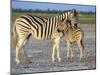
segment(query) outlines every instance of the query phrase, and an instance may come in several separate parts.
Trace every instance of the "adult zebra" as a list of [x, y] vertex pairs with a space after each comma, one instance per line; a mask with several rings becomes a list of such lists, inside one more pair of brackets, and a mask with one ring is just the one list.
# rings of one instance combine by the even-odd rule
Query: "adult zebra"
[[[59, 37], [60, 36], [59, 33], [56, 35], [57, 30], [60, 31], [64, 30], [65, 28], [66, 30], [66, 26], [65, 25], [67, 24], [64, 24], [60, 26], [58, 26], [59, 21], [64, 22], [67, 20], [70, 20], [72, 24], [73, 22], [74, 24], [78, 22], [78, 14], [76, 10], [74, 9], [73, 9], [71, 10], [66, 11], [61, 14], [57, 15], [53, 17], [48, 17], [44, 18], [42, 17], [29, 15], [25, 15], [18, 17], [15, 21], [13, 29], [13, 38], [15, 43], [16, 51], [16, 55], [15, 60], [18, 65], [20, 63], [19, 58], [19, 52], [20, 48], [24, 46], [28, 40], [31, 35], [33, 36], [33, 38], [41, 40], [46, 40], [53, 39], [54, 41], [53, 50], [52, 57], [52, 61], [54, 61], [54, 52], [55, 54], [54, 50], [57, 49], [57, 51], [60, 51], [58, 50], [59, 48], [58, 46], [59, 42], [56, 42], [60, 40]], [[60, 62], [59, 52], [57, 53], [57, 57]], [[28, 58], [27, 53], [27, 51], [23, 52], [25, 53], [26, 58]], [[17, 32], [18, 37], [18, 41], [17, 43], [17, 38], [16, 33]]]

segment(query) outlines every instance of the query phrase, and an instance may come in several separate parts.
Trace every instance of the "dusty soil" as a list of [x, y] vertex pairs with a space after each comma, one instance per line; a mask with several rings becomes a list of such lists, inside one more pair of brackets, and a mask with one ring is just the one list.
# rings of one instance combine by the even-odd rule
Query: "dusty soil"
[[67, 48], [65, 41], [64, 42], [63, 38], [61, 39], [60, 50], [60, 55], [62, 60], [61, 62], [57, 62], [57, 61], [53, 63], [52, 62], [51, 58], [52, 50], [52, 42], [51, 40], [43, 41], [35, 40], [31, 38], [30, 39], [27, 45], [24, 49], [27, 49], [28, 51], [29, 59], [33, 62], [29, 64], [25, 64], [25, 59], [24, 59], [25, 57], [24, 56], [23, 49], [20, 50], [20, 59], [21, 63], [18, 65], [16, 65], [14, 59], [15, 61], [15, 47], [14, 49], [11, 44], [11, 48], [11, 74], [28, 73], [32, 73], [47, 72], [64, 71], [82, 70], [93, 69], [97, 68], [96, 67], [96, 39], [95, 25], [82, 24], [79, 26], [83, 29], [84, 33], [84, 45], [86, 53], [86, 57], [85, 60], [80, 62], [79, 59], [79, 49], [76, 43], [73, 44], [74, 57], [72, 61], [68, 61], [66, 58], [67, 50], [66, 52]]

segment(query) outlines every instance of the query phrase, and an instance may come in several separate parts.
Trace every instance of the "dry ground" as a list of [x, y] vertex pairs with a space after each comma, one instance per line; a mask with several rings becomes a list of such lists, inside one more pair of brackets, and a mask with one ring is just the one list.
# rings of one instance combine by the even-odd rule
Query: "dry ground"
[[66, 53], [67, 48], [66, 44], [63, 39], [61, 39], [60, 50], [61, 55], [60, 53], [60, 55], [62, 59], [62, 60], [63, 61], [59, 62], [52, 63], [51, 59], [52, 49], [52, 41], [50, 40], [45, 41], [33, 40], [31, 37], [28, 43], [26, 48], [24, 48], [28, 50], [29, 59], [33, 62], [31, 63], [26, 65], [24, 62], [25, 62], [24, 57], [23, 50], [20, 50], [20, 57], [21, 63], [20, 65], [16, 65], [14, 60], [15, 58], [15, 47], [14, 49], [11, 45], [11, 72], [12, 74], [27, 73], [33, 73], [44, 72], [61, 71], [67, 71], [78, 70], [82, 69], [80, 70], [91, 69], [95, 69], [96, 67], [96, 45], [95, 26], [94, 24], [88, 25], [90, 24], [82, 24], [79, 26], [83, 29], [84, 33], [84, 43], [86, 54], [86, 59], [84, 61], [80, 62], [79, 62], [78, 58], [79, 60], [79, 50], [76, 43], [73, 44], [74, 57], [73, 61], [68, 61], [66, 58], [67, 51]]

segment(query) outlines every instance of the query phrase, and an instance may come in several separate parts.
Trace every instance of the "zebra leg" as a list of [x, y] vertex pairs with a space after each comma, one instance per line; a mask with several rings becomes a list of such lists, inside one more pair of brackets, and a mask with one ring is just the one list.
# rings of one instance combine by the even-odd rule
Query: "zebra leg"
[[[72, 47], [72, 45], [70, 41], [67, 41], [67, 48], [68, 46], [67, 54], [67, 58], [68, 60], [72, 61], [73, 55], [74, 57], [73, 52], [71, 45]], [[72, 60], [70, 60], [70, 59], [71, 59]]]
[[59, 49], [59, 46], [58, 45], [56, 51], [57, 49], [57, 58], [60, 63], [61, 61]]
[[66, 52], [67, 56], [66, 54], [67, 59], [69, 59], [70, 53], [70, 41], [66, 35], [64, 38], [64, 39], [66, 43], [67, 47], [67, 54]]
[[67, 41], [66, 39], [67, 47], [68, 47], [67, 54], [67, 59], [69, 59], [70, 55], [70, 41]]
[[61, 60], [59, 50], [60, 37], [55, 37], [53, 41], [54, 41], [53, 47], [52, 58], [52, 62], [56, 61], [55, 60], [55, 51], [57, 51], [57, 58], [60, 63]]
[[31, 63], [31, 61], [30, 61], [26, 50], [24, 50], [25, 60], [26, 65], [27, 64]]
[[57, 58], [59, 62], [61, 61], [60, 54], [59, 43], [60, 45], [60, 38], [59, 36], [56, 40], [56, 46], [57, 54]]
[[72, 44], [70, 44], [70, 58], [72, 59], [74, 55], [73, 56]]
[[24, 33], [24, 35], [20, 34], [19, 33], [19, 38], [18, 42], [16, 46], [16, 56], [15, 60], [18, 65], [20, 63], [19, 58], [19, 51], [26, 43], [29, 38], [30, 35], [28, 33]]
[[67, 45], [68, 45], [67, 57], [67, 59], [71, 59], [70, 58], [72, 59], [73, 57], [73, 53], [70, 41]]
[[78, 46], [80, 50], [80, 58], [78, 59], [82, 60], [84, 54], [84, 58], [85, 56], [84, 52], [85, 54], [84, 50], [83, 43], [84, 42], [80, 41], [78, 42]]
[[55, 60], [55, 54], [56, 46], [57, 45], [53, 44], [53, 48], [52, 55], [52, 62], [56, 61]]
[[28, 56], [27, 51], [25, 48], [26, 43], [27, 45], [28, 40], [27, 38], [24, 42], [23, 46], [24, 50], [23, 49], [25, 58], [25, 63], [28, 64], [32, 62], [30, 61]]
[[19, 39], [17, 44], [16, 47], [16, 54], [15, 61], [18, 65], [20, 63], [19, 56], [19, 51], [22, 46], [22, 45], [24, 41], [24, 39]]

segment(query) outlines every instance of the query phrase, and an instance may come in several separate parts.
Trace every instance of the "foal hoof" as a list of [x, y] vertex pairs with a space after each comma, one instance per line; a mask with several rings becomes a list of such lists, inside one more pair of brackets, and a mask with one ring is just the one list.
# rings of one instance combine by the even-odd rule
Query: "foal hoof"
[[67, 61], [70, 62], [74, 61], [73, 60], [73, 57], [67, 57]]
[[33, 62], [29, 60], [27, 60], [26, 59], [25, 64], [29, 64]]

